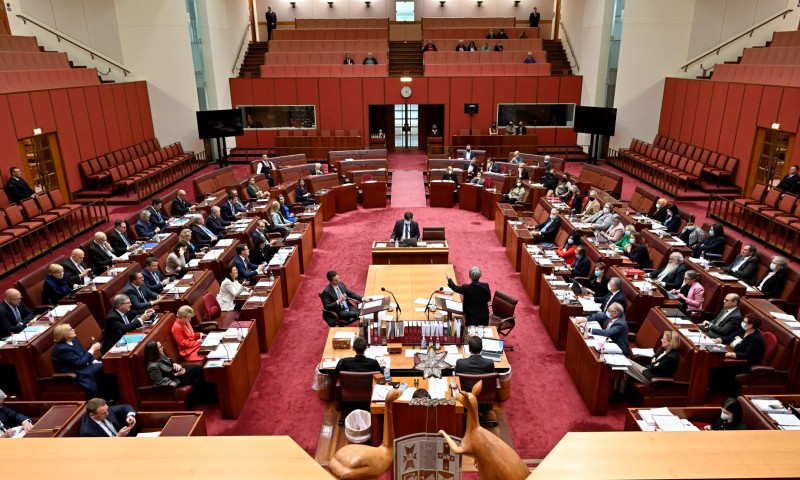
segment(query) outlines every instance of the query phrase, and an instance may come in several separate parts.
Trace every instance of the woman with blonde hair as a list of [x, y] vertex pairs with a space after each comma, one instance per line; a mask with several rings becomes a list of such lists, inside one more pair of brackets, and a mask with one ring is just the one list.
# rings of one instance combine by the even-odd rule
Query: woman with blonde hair
[[177, 321], [174, 322], [171, 328], [172, 335], [178, 347], [181, 359], [186, 362], [203, 361], [203, 357], [198, 354], [201, 344], [202, 334], [194, 331], [191, 324], [191, 320], [194, 315], [194, 310], [189, 305], [182, 305], [177, 312]]
[[55, 345], [52, 350], [51, 358], [55, 371], [61, 373], [76, 373], [78, 384], [86, 390], [88, 398], [101, 396], [100, 385], [104, 379], [102, 365], [99, 361], [100, 357], [101, 346], [100, 342], [94, 342], [87, 351], [78, 339], [75, 329], [67, 323], [54, 326], [54, 337]]
[[60, 265], [55, 263], [48, 266], [48, 273], [45, 278], [42, 289], [42, 305], [55, 305], [70, 293], [70, 287], [64, 273], [64, 268]]

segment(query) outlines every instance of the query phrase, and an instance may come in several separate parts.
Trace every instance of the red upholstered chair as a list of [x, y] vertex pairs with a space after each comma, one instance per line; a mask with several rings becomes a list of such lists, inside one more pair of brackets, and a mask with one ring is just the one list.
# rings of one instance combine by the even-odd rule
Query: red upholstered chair
[[485, 186], [488, 190], [488, 188], [492, 188], [492, 182], [493, 182], [491, 178], [486, 178], [485, 181]]
[[338, 400], [339, 408], [344, 403], [366, 405], [370, 403], [372, 392], [373, 375], [382, 373], [378, 371], [372, 372], [349, 372], [343, 371], [338, 374], [337, 384]]
[[498, 393], [500, 389], [500, 385], [497, 372], [493, 373], [479, 374], [468, 374], [460, 373], [456, 374], [460, 381], [460, 387], [462, 391], [472, 391], [473, 386], [482, 380], [482, 388], [480, 393], [477, 397], [478, 404], [482, 414], [481, 425], [490, 426], [497, 426], [497, 420], [489, 420], [485, 418], [484, 413], [492, 409], [493, 405], [497, 402]]
[[362, 174], [361, 181], [364, 182], [365, 182], [373, 180], [373, 178], [371, 174], [364, 174], [363, 176]]
[[[515, 328], [515, 320], [514, 313], [518, 300], [503, 291], [496, 290], [491, 304], [492, 310], [489, 320], [489, 325], [497, 328], [499, 334], [505, 337]], [[513, 345], [505, 345], [505, 347], [513, 351]]]
[[210, 292], [206, 292], [203, 296], [204, 321], [195, 325], [202, 331], [231, 328], [229, 327], [238, 320], [239, 312], [233, 311], [223, 313], [214, 293]]
[[778, 368], [781, 364], [785, 364], [785, 359], [782, 360], [775, 355], [778, 350], [779, 343], [778, 339], [774, 333], [762, 330], [761, 332], [765, 346], [765, 352], [761, 365], [757, 365], [751, 366], [749, 373], [740, 374], [735, 377], [737, 382], [742, 390], [741, 394], [779, 394], [787, 392], [786, 387], [789, 372], [785, 370], [779, 370]]

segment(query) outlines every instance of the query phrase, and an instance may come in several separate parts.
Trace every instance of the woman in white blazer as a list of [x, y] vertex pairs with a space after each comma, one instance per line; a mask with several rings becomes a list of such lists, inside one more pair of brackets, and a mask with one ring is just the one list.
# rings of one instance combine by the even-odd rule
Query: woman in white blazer
[[234, 299], [242, 292], [248, 289], [237, 281], [238, 274], [238, 270], [236, 266], [232, 264], [226, 268], [226, 274], [225, 278], [221, 284], [219, 292], [217, 296], [217, 300], [222, 311], [232, 311], [235, 307]]

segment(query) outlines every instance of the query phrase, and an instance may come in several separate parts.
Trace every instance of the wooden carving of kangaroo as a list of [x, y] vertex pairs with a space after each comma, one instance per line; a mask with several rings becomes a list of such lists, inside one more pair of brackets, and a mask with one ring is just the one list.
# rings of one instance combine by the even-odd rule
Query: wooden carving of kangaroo
[[482, 381], [478, 381], [473, 387], [471, 393], [461, 391], [456, 394], [456, 398], [464, 407], [467, 413], [466, 431], [460, 446], [442, 430], [438, 431], [445, 439], [453, 452], [469, 456], [474, 458], [482, 480], [522, 480], [527, 478], [530, 473], [528, 469], [513, 449], [497, 436], [480, 426], [477, 396], [481, 393]]
[[377, 480], [391, 467], [393, 460], [393, 444], [394, 438], [392, 412], [392, 405], [395, 400], [400, 397], [402, 392], [397, 389], [391, 389], [385, 398], [385, 405], [384, 433], [382, 444], [378, 447], [355, 444], [346, 445], [337, 451], [329, 465], [329, 470], [337, 479], [346, 480]]

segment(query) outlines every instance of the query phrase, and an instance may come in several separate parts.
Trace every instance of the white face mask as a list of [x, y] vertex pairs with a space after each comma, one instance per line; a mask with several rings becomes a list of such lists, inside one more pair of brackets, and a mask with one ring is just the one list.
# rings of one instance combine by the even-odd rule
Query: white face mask
[[732, 416], [730, 414], [723, 412], [721, 412], [720, 417], [720, 419], [727, 422], [727, 421], [731, 420]]
[[777, 265], [772, 263], [770, 265], [770, 269], [771, 271], [775, 271], [777, 269]]
[[548, 217], [552, 220], [556, 218], [556, 216], [551, 214], [551, 215]]
[[572, 238], [569, 238], [567, 242], [568, 244], [572, 245], [574, 243]]
[[747, 330], [747, 328], [748, 324], [743, 321], [742, 321], [740, 325], [743, 330]]
[[603, 212], [607, 214], [610, 213], [610, 209], [608, 207], [604, 207], [603, 210]]

